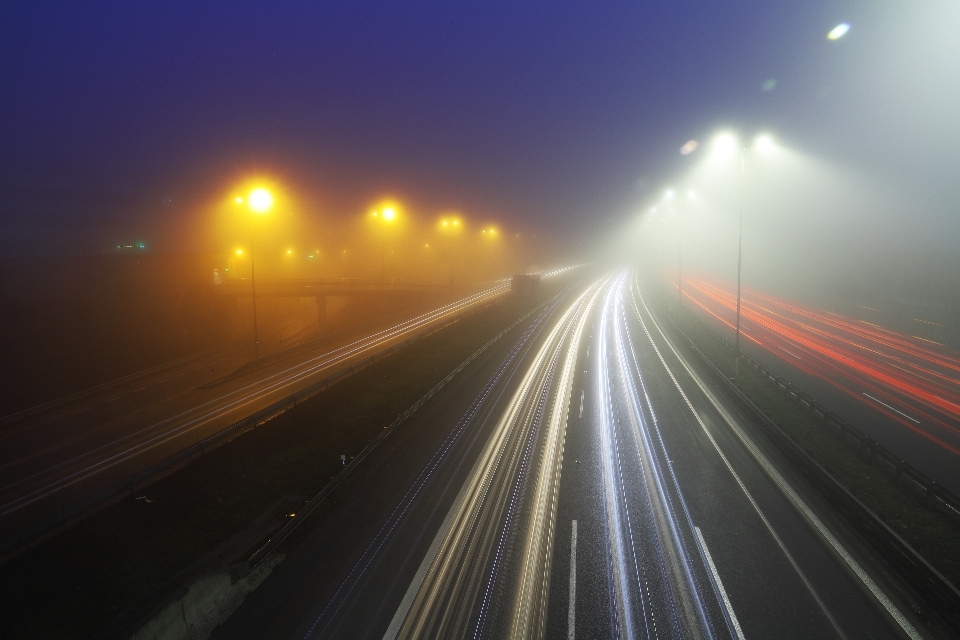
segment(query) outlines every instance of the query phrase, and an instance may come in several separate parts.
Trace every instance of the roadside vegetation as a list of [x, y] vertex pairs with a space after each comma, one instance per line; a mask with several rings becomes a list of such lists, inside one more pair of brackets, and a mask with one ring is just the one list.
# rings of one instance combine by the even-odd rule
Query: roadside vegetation
[[[525, 297], [509, 296], [373, 364], [266, 423], [226, 443], [170, 475], [67, 529], [63, 534], [0, 567], [0, 639], [112, 637], [134, 623], [187, 579], [214, 563], [225, 564], [245, 559], [306, 499], [316, 494], [343, 468], [342, 454], [350, 460], [392, 421], [487, 341], [558, 290], [545, 284], [539, 294]], [[307, 525], [315, 528], [335, 506], [326, 505]], [[221, 557], [210, 557], [218, 549]]]
[[[826, 428], [818, 416], [792, 396], [759, 375], [741, 361], [741, 375], [735, 382], [738, 388], [819, 464], [832, 475], [942, 574], [956, 585], [960, 585], [960, 514], [934, 500], [926, 500], [924, 489], [912, 481], [901, 478], [898, 483], [894, 472], [884, 464], [873, 464], [862, 455], [860, 446], [853, 439], [839, 440], [836, 428]], [[735, 376], [735, 352], [727, 342], [687, 311], [677, 321], [682, 330], [711, 361], [730, 379]]]

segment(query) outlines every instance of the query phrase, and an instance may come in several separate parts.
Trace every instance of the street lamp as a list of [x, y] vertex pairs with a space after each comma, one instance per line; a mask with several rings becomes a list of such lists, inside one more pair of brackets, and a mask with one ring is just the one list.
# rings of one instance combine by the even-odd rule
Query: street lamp
[[[247, 202], [248, 206], [251, 211], [257, 214], [263, 214], [269, 211], [273, 206], [273, 196], [269, 191], [263, 188], [256, 188], [248, 195]], [[259, 361], [259, 350], [257, 316], [253, 240], [254, 235], [253, 230], [253, 222], [251, 218], [251, 234], [250, 251], [252, 295], [255, 359]], [[238, 197], [235, 201], [239, 204], [243, 202], [242, 198]]]
[[[714, 140], [715, 153], [722, 156], [730, 156], [735, 148], [739, 146], [740, 154], [740, 200], [738, 230], [737, 290], [735, 352], [736, 350], [735, 371], [735, 377], [739, 378], [739, 365], [741, 353], [740, 347], [741, 325], [742, 259], [742, 237], [745, 191], [745, 170], [746, 146], [738, 143], [736, 137], [729, 133], [722, 133]], [[761, 134], [754, 140], [754, 148], [761, 153], [770, 153], [776, 145], [772, 137], [768, 134]]]
[[381, 211], [374, 210], [372, 213], [373, 217], [378, 218], [381, 222], [380, 232], [381, 238], [381, 282], [385, 284], [385, 235], [386, 229], [385, 225], [394, 221], [397, 215], [396, 207], [387, 204]]
[[439, 220], [438, 229], [443, 237], [444, 235], [448, 259], [449, 273], [449, 281], [450, 285], [454, 285], [454, 275], [453, 238], [458, 235], [462, 228], [461, 220], [457, 217], [446, 217]]

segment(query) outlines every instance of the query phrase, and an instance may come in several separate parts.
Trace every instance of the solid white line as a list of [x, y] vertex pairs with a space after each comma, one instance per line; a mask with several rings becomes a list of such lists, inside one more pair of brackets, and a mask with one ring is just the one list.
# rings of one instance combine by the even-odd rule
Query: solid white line
[[584, 400], [584, 392], [582, 389], [581, 396], [581, 400], [579, 412], [579, 416], [581, 419], [583, 414]]
[[862, 395], [880, 404], [889, 409], [910, 420], [919, 425], [921, 422], [887, 404], [876, 398], [864, 392], [863, 391]]
[[[732, 417], [714, 396], [668, 340], [650, 313], [641, 294], [641, 301], [662, 338], [697, 386], [761, 466], [788, 497], [858, 577], [889, 614], [912, 640], [922, 640], [922, 636], [918, 632], [880, 588], [811, 510], [764, 455], [759, 450], [750, 438], [741, 430]], [[698, 415], [694, 410], [695, 417], [731, 471], [729, 463]], [[687, 399], [688, 406], [693, 410], [692, 406]], [[679, 384], [674, 380], [675, 384], [679, 390]], [[635, 308], [638, 318], [640, 312]], [[681, 395], [686, 397], [681, 388]], [[671, 377], [674, 375], [667, 369]], [[659, 353], [654, 343], [654, 349]], [[661, 362], [665, 363], [660, 355]]]
[[[843, 640], [847, 640], [847, 637], [823, 600], [771, 524], [709, 431], [667, 364], [642, 318], [636, 305], [635, 299], [633, 299], [635, 313], [657, 355], [679, 393], [732, 476], [785, 557], [792, 566], [812, 597], [816, 602], [838, 636]], [[701, 388], [705, 395], [708, 393], [666, 337], [647, 307], [641, 294], [640, 299], [652, 323], [668, 346], [693, 379]], [[735, 430], [738, 430], [724, 413], [724, 417]], [[708, 397], [716, 408], [723, 413], [718, 404]]]
[[[397, 636], [420, 588], [437, 554], [442, 543], [449, 533], [461, 505], [466, 499], [468, 489], [466, 482], [458, 494], [455, 502], [445, 518], [432, 543], [421, 563], [384, 635], [382, 640], [394, 640]], [[479, 465], [482, 460], [478, 459], [474, 467], [474, 471]]]
[[575, 640], [575, 613], [576, 591], [576, 567], [577, 545], [577, 519], [572, 520], [571, 549], [570, 570], [569, 597], [569, 601], [567, 621], [568, 625], [568, 640]]
[[708, 549], [699, 527], [695, 527], [695, 532], [700, 543], [701, 548], [707, 561], [708, 567], [713, 577], [721, 596], [722, 602], [725, 608], [733, 626], [738, 640], [744, 640], [744, 636], [727, 594]]

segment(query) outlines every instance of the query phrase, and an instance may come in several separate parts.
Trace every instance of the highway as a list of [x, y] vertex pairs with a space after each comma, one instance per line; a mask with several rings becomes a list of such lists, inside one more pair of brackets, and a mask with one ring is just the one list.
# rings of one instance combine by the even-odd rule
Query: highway
[[7, 420], [0, 428], [0, 540], [8, 539], [46, 519], [182, 449], [366, 357], [421, 333], [440, 327], [464, 313], [494, 301], [509, 291], [510, 283], [503, 280], [483, 290], [428, 311], [393, 319], [391, 323], [342, 337], [234, 377], [224, 376], [245, 362], [227, 349], [197, 355], [105, 386], [60, 403], [52, 403], [16, 420]]
[[[748, 289], [742, 292], [742, 346], [747, 353], [769, 363], [781, 374], [852, 421], [855, 425], [954, 492], [960, 492], [960, 385], [960, 357], [949, 348], [917, 336], [899, 333], [866, 321], [845, 317]], [[730, 286], [697, 278], [684, 278], [684, 299], [689, 308], [695, 309], [715, 327], [730, 335], [735, 322], [736, 294]]]
[[806, 486], [748, 426], [678, 345], [641, 292], [631, 272], [621, 270], [565, 291], [537, 316], [504, 337], [424, 407], [334, 497], [336, 510], [297, 545], [258, 590], [213, 634], [215, 638], [571, 638], [920, 638], [911, 613], [863, 552], [841, 532]]

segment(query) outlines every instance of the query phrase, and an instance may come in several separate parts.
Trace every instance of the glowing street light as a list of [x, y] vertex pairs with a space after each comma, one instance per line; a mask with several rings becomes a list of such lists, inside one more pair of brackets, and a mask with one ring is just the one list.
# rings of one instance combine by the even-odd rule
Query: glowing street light
[[774, 149], [776, 145], [771, 135], [767, 134], [761, 134], [756, 139], [754, 143], [755, 148], [762, 153], [768, 153]]
[[257, 213], [264, 213], [270, 210], [273, 205], [273, 196], [269, 191], [263, 188], [256, 188], [249, 195], [248, 200], [250, 209]]
[[449, 281], [450, 285], [454, 285], [454, 264], [453, 237], [459, 235], [463, 227], [460, 218], [453, 216], [440, 218], [437, 227], [441, 234], [447, 238], [445, 242], [449, 268]]
[[714, 138], [713, 145], [713, 151], [716, 156], [721, 157], [729, 157], [734, 153], [738, 146], [738, 141], [736, 136], [729, 132], [724, 132], [719, 134]]
[[[257, 187], [251, 191], [246, 200], [248, 206], [251, 211], [258, 214], [263, 214], [272, 209], [274, 203], [274, 199], [271, 193], [266, 189], [262, 187]], [[255, 359], [259, 361], [259, 350], [255, 278], [255, 270], [253, 244], [253, 238], [254, 234], [251, 219], [251, 234], [250, 251], [253, 321], [255, 352]], [[235, 197], [236, 204], [243, 204], [244, 200], [242, 197]], [[242, 250], [237, 250], [238, 255], [242, 254]]]
[[397, 206], [388, 203], [379, 210], [374, 210], [370, 213], [373, 217], [381, 221], [380, 233], [381, 237], [381, 281], [385, 284], [385, 240], [386, 224], [391, 223], [397, 218]]
[[[735, 375], [739, 377], [741, 321], [742, 263], [742, 229], [745, 193], [745, 168], [746, 146], [740, 145], [741, 170], [740, 175], [740, 206], [738, 226], [737, 294], [735, 350], [736, 348]], [[714, 140], [714, 151], [717, 156], [724, 157], [730, 157], [738, 145], [738, 139], [731, 132], [722, 132]], [[772, 135], [764, 133], [756, 137], [753, 148], [762, 154], [768, 154], [777, 148]], [[827, 36], [831, 39], [836, 39], [843, 36], [849, 28], [848, 24], [844, 23], [839, 25]]]

